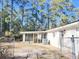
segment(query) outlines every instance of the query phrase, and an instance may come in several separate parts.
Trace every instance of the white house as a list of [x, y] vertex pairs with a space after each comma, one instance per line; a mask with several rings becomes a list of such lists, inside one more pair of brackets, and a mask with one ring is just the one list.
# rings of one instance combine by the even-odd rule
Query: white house
[[25, 42], [25, 38], [26, 40], [25, 35], [26, 34], [33, 34], [33, 39], [32, 37], [33, 41], [35, 37], [34, 35], [37, 35], [37, 42], [38, 40], [39, 39], [43, 39], [41, 40], [46, 39], [50, 41], [50, 45], [52, 45], [58, 48], [59, 48], [63, 47], [61, 48], [66, 49], [72, 50], [73, 46], [72, 47], [73, 44], [71, 39], [72, 35], [76, 38], [74, 38], [75, 42], [75, 51], [76, 55], [78, 55], [79, 49], [79, 22], [75, 22], [75, 23], [70, 24], [56, 28], [44, 31], [33, 31], [25, 32], [21, 32], [19, 33], [23, 35], [23, 42]]

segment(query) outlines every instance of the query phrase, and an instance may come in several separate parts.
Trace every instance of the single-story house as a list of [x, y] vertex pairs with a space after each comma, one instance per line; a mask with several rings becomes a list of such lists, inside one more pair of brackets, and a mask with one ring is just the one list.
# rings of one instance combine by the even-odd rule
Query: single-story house
[[[37, 43], [39, 41], [37, 40], [42, 40], [43, 43], [44, 40], [49, 41], [50, 41], [50, 45], [52, 45], [58, 48], [67, 49], [74, 50], [74, 48], [75, 47], [75, 51], [73, 51], [77, 54], [75, 55], [78, 55], [79, 49], [79, 22], [74, 22], [76, 23], [73, 23], [63, 26], [52, 29], [44, 31], [31, 31], [21, 32], [19, 33], [23, 35], [23, 42], [27, 41], [26, 40], [26, 35], [33, 35], [31, 37], [31, 38], [33, 42], [36, 38]], [[74, 43], [73, 43], [72, 38], [74, 35]], [[73, 45], [74, 44], [76, 46], [73, 46]], [[30, 36], [28, 36], [28, 37], [29, 37]]]

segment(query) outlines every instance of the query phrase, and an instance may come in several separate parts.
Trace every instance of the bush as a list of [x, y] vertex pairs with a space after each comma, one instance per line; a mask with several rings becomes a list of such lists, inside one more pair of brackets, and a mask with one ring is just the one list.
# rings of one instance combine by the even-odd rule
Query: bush
[[13, 33], [9, 31], [5, 31], [5, 36], [11, 36], [12, 34]]

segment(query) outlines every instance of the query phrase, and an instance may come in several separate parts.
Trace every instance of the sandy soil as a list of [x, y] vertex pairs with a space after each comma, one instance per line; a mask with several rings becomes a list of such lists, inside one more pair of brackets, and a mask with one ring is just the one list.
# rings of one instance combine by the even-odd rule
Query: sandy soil
[[[13, 56], [18, 57], [24, 59], [21, 57], [23, 57], [27, 59], [71, 59], [70, 56], [71, 58], [71, 54], [69, 52], [65, 55], [62, 55], [59, 49], [50, 45], [46, 45], [42, 44], [32, 43], [30, 44], [26, 42], [25, 43], [21, 42], [16, 42], [12, 43], [0, 43], [0, 45], [6, 47], [8, 50], [8, 56], [13, 57]], [[17, 59], [18, 59], [18, 58], [17, 57]]]

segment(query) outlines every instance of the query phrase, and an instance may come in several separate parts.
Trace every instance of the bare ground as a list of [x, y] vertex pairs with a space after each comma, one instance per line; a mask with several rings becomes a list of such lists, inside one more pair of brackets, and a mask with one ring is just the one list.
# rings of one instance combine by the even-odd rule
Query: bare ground
[[[67, 54], [61, 54], [61, 53], [59, 49], [50, 45], [39, 44], [35, 43], [30, 43], [30, 44], [26, 42], [22, 43], [24, 42], [15, 42], [13, 43], [1, 43], [0, 45], [6, 48], [7, 48], [7, 53], [6, 54], [8, 55], [5, 55], [9, 57], [7, 58], [6, 56], [6, 59], [12, 59], [13, 56], [14, 58], [15, 59], [71, 59], [71, 55], [69, 51]], [[1, 59], [1, 58], [0, 57], [0, 59]]]

